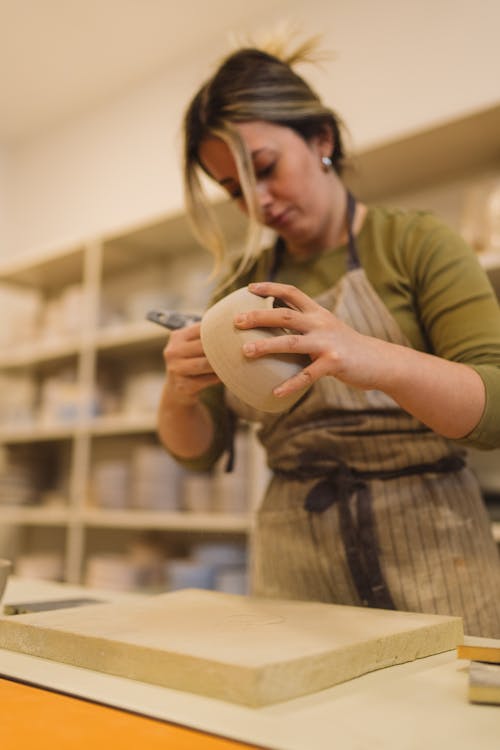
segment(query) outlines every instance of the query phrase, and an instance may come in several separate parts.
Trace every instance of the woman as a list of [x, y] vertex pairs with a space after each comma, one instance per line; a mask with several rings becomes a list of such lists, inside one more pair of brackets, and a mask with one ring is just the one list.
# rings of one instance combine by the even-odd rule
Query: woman
[[188, 207], [200, 232], [220, 260], [220, 240], [207, 219], [199, 177], [200, 170], [224, 187], [250, 219], [276, 231], [277, 243], [260, 253], [249, 247], [224, 292], [249, 284], [255, 294], [280, 297], [289, 307], [249, 313], [234, 320], [242, 328], [273, 326], [293, 331], [244, 348], [248, 358], [279, 352], [308, 353], [312, 363], [274, 392], [278, 398], [310, 384], [305, 396], [286, 414], [264, 414], [246, 406], [222, 388], [203, 353], [199, 323], [172, 334], [164, 354], [168, 373], [159, 410], [159, 434], [167, 450], [189, 468], [208, 470], [230, 444], [235, 415], [260, 422], [260, 435], [273, 476], [257, 516], [251, 590], [261, 596], [315, 600], [462, 616], [467, 634], [500, 637], [500, 562], [477, 482], [465, 465], [463, 446], [500, 447], [500, 312], [490, 286], [470, 248], [430, 214], [374, 208], [356, 202], [342, 183], [343, 146], [337, 118], [290, 66], [304, 57], [304, 49], [286, 59], [250, 47], [230, 55], [192, 100], [185, 119], [185, 178]]

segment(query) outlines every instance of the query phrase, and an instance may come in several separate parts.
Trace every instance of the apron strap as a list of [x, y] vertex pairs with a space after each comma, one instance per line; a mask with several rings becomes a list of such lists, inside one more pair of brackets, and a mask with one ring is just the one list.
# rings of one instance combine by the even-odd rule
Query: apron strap
[[353, 228], [356, 206], [356, 198], [347, 190], [347, 218], [348, 240], [348, 249], [349, 253], [348, 260], [348, 270], [350, 271], [359, 268], [361, 264], [359, 258], [355, 238], [353, 232]]
[[267, 281], [275, 281], [276, 277], [281, 266], [282, 261], [284, 254], [286, 250], [286, 246], [284, 241], [280, 236], [276, 241], [274, 248], [274, 254], [273, 252], [272, 263], [268, 275]]

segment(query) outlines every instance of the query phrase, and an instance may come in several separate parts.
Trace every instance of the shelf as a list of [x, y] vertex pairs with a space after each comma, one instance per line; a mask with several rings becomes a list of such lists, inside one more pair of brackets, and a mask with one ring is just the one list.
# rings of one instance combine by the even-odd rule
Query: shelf
[[119, 511], [87, 510], [82, 515], [83, 524], [91, 527], [156, 529], [189, 532], [247, 533], [250, 528], [250, 518], [245, 514], [236, 515], [209, 513], [211, 514], [194, 514], [179, 512], [140, 511]]
[[157, 428], [157, 417], [155, 413], [150, 415], [132, 415], [108, 416], [98, 417], [86, 423], [83, 429], [93, 435], [99, 436], [103, 435], [120, 435], [156, 432]]
[[75, 357], [79, 354], [79, 343], [72, 339], [71, 340], [38, 342], [32, 342], [26, 343], [20, 346], [12, 347], [7, 351], [0, 352], [0, 367], [7, 368], [25, 367], [45, 363], [52, 362], [65, 361]]
[[429, 185], [451, 180], [484, 168], [490, 169], [496, 164], [500, 165], [500, 105], [451, 121], [446, 122], [422, 132], [410, 134], [406, 137], [373, 146], [354, 155], [352, 162], [346, 169], [345, 178], [354, 193], [364, 201], [382, 200], [386, 197], [417, 190]]
[[68, 440], [78, 435], [88, 434], [97, 436], [137, 434], [157, 432], [157, 418], [155, 414], [149, 415], [140, 415], [105, 417], [100, 417], [90, 420], [80, 421], [62, 425], [18, 427], [3, 426], [0, 442], [5, 444], [43, 442], [55, 440]]
[[68, 523], [69, 517], [69, 512], [67, 508], [34, 507], [4, 506], [0, 506], [0, 524], [32, 525], [41, 526], [64, 526]]
[[[103, 237], [103, 275], [108, 276], [135, 267], [169, 257], [174, 261], [187, 254], [198, 254], [197, 265], [205, 258], [208, 272], [210, 270], [211, 262], [209, 253], [198, 244], [194, 238], [186, 215], [180, 212], [174, 215], [160, 217], [146, 226], [130, 227], [121, 233]], [[227, 199], [213, 204], [212, 208], [215, 218], [224, 228], [224, 234], [230, 242], [241, 239], [245, 231], [246, 222], [243, 214]]]
[[0, 352], [0, 368], [11, 368], [24, 367], [46, 363], [62, 362], [78, 356], [83, 345], [94, 345], [96, 349], [102, 351], [117, 350], [121, 353], [154, 347], [159, 348], [166, 343], [168, 331], [150, 322], [141, 322], [123, 325], [101, 330], [92, 337], [79, 340], [41, 341], [27, 342]]
[[153, 344], [165, 344], [168, 336], [168, 331], [153, 323], [148, 321], [131, 323], [102, 329], [95, 334], [94, 341], [96, 348], [101, 351], [117, 349], [126, 351], [134, 349], [147, 347]]
[[84, 247], [81, 246], [69, 249], [65, 248], [59, 250], [46, 252], [26, 253], [19, 257], [0, 262], [0, 280], [24, 286], [42, 288], [46, 290], [56, 289], [64, 286], [82, 281], [83, 273]]
[[57, 440], [69, 440], [73, 438], [77, 429], [76, 424], [71, 422], [71, 424], [44, 426], [24, 426], [20, 427], [6, 426], [3, 427], [0, 442], [5, 444], [24, 443], [43, 442]]

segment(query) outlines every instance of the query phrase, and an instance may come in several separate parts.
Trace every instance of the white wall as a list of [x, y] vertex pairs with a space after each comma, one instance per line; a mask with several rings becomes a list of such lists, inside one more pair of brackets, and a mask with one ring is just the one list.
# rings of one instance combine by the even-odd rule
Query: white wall
[[308, 5], [311, 9], [304, 27], [314, 32], [325, 29], [330, 48], [336, 51], [336, 58], [328, 67], [328, 75], [314, 75], [318, 88], [332, 106], [342, 114], [352, 133], [355, 145], [363, 148], [497, 103], [500, 99], [499, 73], [500, 69], [500, 46], [497, 41], [500, 24], [500, 3], [496, 0], [341, 0], [309, 0]]
[[8, 214], [7, 204], [6, 173], [6, 168], [7, 156], [5, 150], [0, 149], [0, 257], [8, 253], [9, 240], [8, 237], [8, 227], [10, 223], [7, 218]]
[[[342, 115], [350, 130], [353, 147], [358, 149], [496, 104], [499, 100], [500, 49], [496, 37], [500, 22], [500, 3], [496, 0], [369, 0], [308, 0], [306, 13], [303, 0], [290, 0], [290, 18], [299, 21], [306, 33], [324, 32], [324, 47], [335, 50], [335, 58], [320, 69], [308, 67], [302, 69], [326, 100]], [[208, 40], [203, 48], [188, 52], [179, 64], [124, 96], [77, 120], [15, 146], [4, 170], [10, 208], [5, 232], [10, 238], [9, 250], [13, 253], [65, 244], [99, 233], [134, 224], [182, 206], [180, 171], [180, 122], [184, 106], [217, 57], [229, 49], [225, 38]], [[255, 26], [262, 28], [262, 19], [255, 18]]]
[[[177, 155], [180, 95], [173, 94], [173, 81], [166, 76], [145, 85], [124, 97], [79, 120], [17, 147], [14, 151], [8, 181], [11, 196], [14, 243], [14, 252], [42, 246], [68, 244], [75, 240], [161, 213], [168, 207], [176, 208], [181, 206], [179, 161]], [[175, 84], [182, 80], [180, 75]]]

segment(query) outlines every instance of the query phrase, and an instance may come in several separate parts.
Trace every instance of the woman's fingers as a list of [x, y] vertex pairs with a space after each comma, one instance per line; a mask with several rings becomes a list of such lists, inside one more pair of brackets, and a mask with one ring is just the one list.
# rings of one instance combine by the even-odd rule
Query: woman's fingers
[[241, 313], [235, 316], [234, 321], [235, 326], [242, 329], [259, 328], [278, 328], [289, 329], [304, 333], [310, 329], [310, 323], [304, 314], [296, 311], [290, 308], [275, 308], [268, 310], [257, 310]]
[[180, 337], [187, 341], [196, 340], [200, 340], [200, 335], [201, 323], [198, 322], [180, 329], [175, 332], [175, 335]]
[[202, 372], [207, 371], [208, 362], [205, 357], [200, 336], [200, 325], [198, 323], [177, 331], [173, 331], [170, 335], [163, 353], [166, 365], [172, 367], [185, 363], [189, 366], [190, 361], [196, 371]]
[[263, 296], [278, 296], [287, 305], [264, 309], [257, 309], [235, 315], [234, 322], [236, 327], [244, 329], [273, 327], [296, 331], [303, 334], [315, 329], [319, 330], [331, 324], [332, 315], [301, 291], [291, 285], [264, 282], [257, 284], [250, 284], [249, 289], [258, 289]]
[[271, 296], [278, 298], [292, 307], [303, 312], [308, 312], [316, 310], [318, 306], [316, 302], [303, 292], [297, 288], [291, 285], [273, 282], [258, 282], [249, 284], [249, 291], [258, 295], [266, 297]]
[[206, 357], [191, 357], [184, 359], [179, 359], [172, 362], [167, 361], [167, 368], [179, 375], [188, 376], [198, 376], [213, 373], [213, 369], [209, 363]]
[[195, 392], [215, 383], [220, 382], [204, 354], [200, 334], [200, 323], [190, 326], [171, 333], [163, 353], [170, 383], [175, 383], [175, 387], [180, 390], [191, 391]]
[[194, 376], [183, 377], [178, 374], [169, 373], [167, 377], [172, 381], [172, 386], [176, 392], [186, 395], [195, 395], [206, 388], [212, 385], [218, 384], [220, 380], [216, 374], [212, 372], [210, 373]]
[[267, 354], [296, 353], [314, 355], [315, 351], [311, 351], [311, 340], [300, 334], [284, 334], [268, 338], [264, 338], [251, 342], [246, 342], [242, 347], [243, 353], [248, 357], [259, 357]]
[[204, 354], [200, 336], [200, 324], [196, 323], [188, 327], [171, 332], [163, 352], [166, 369], [166, 398], [172, 400], [177, 405], [191, 406], [198, 401], [200, 393], [207, 388], [220, 382]]
[[200, 324], [197, 323], [190, 326], [171, 332], [168, 339], [167, 344], [165, 348], [165, 352], [172, 352], [174, 356], [199, 356], [203, 351], [200, 336]]
[[322, 359], [317, 359], [308, 366], [292, 377], [282, 383], [273, 390], [273, 394], [278, 397], [282, 397], [287, 396], [310, 385], [318, 380], [323, 376], [329, 374], [327, 363]]
[[279, 398], [287, 396], [297, 391], [309, 386], [314, 382], [311, 371], [307, 370], [302, 370], [301, 372], [281, 384], [273, 390], [273, 395]]

